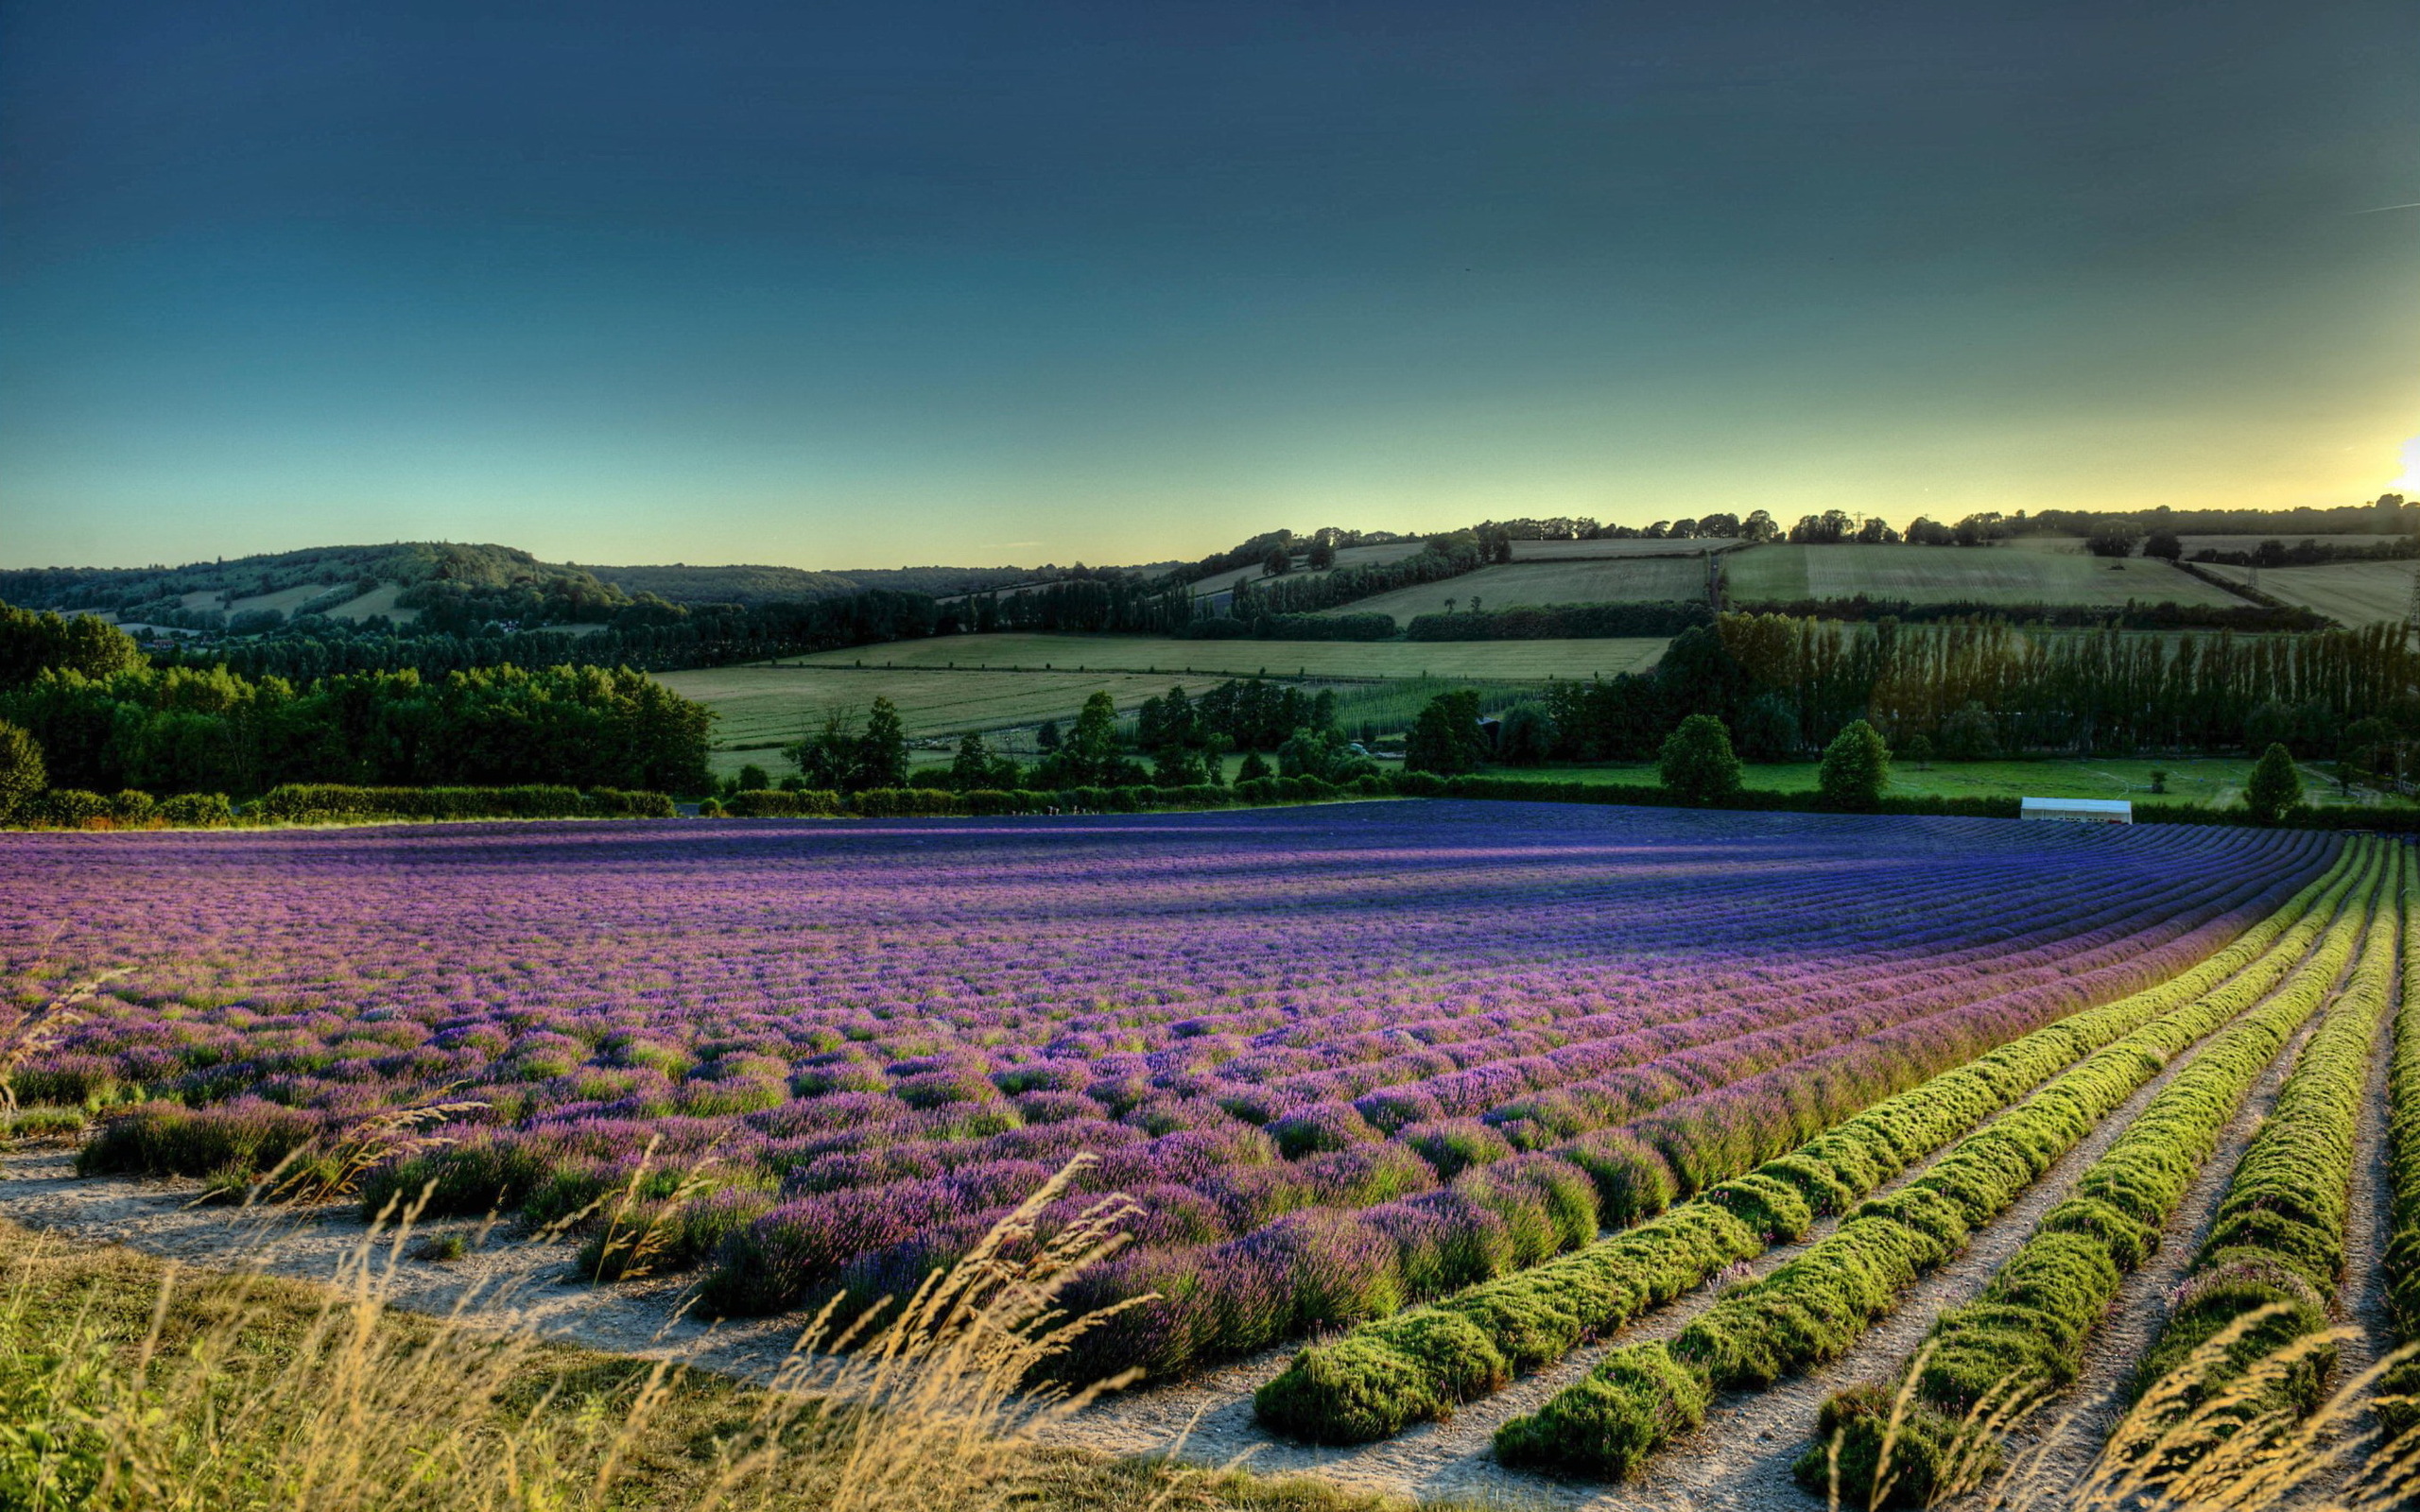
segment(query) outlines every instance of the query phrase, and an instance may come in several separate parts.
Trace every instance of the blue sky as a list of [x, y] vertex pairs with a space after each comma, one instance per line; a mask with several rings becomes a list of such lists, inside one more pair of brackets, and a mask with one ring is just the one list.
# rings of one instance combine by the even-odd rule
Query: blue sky
[[2420, 7], [2398, 4], [1893, 5], [272, 5], [0, 7], [0, 563], [144, 563], [361, 540], [493, 540], [583, 562], [764, 561], [813, 566], [1151, 559], [1203, 553], [1274, 525], [1429, 528], [1530, 513], [1644, 521], [1745, 507], [1952, 517], [1978, 508], [2351, 503], [2406, 479], [2420, 402]]

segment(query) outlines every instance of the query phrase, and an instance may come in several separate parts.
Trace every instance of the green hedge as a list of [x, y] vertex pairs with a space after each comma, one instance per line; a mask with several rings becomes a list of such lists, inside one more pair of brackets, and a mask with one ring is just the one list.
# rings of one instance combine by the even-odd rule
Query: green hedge
[[507, 787], [363, 787], [334, 784], [285, 784], [273, 789], [246, 812], [249, 819], [293, 823], [337, 822], [391, 819], [425, 820], [484, 818], [669, 817], [675, 812], [670, 799], [660, 794], [601, 788], [585, 794], [569, 786], [528, 785]]
[[791, 791], [767, 789], [739, 792], [725, 801], [724, 811], [733, 816], [752, 818], [770, 817], [821, 817], [837, 816], [842, 812], [840, 795], [829, 790]]
[[[1979, 1403], [2034, 1402], [2075, 1381], [2089, 1336], [2117, 1297], [2125, 1275], [2144, 1263], [2251, 1088], [2285, 1045], [2308, 1010], [2284, 997], [2213, 1040], [2159, 1094], [2080, 1180], [2075, 1194], [2052, 1210], [1974, 1302], [1943, 1314], [1926, 1337], [1924, 1371], [1906, 1408], [1890, 1462], [1894, 1504], [1921, 1506], [1999, 1461], [1999, 1440], [1974, 1424]], [[2329, 1211], [2320, 1246], [2341, 1266], [2343, 1207], [2362, 1068], [2392, 983], [2398, 910], [2380, 906], [2366, 929], [2354, 974], [2314, 1036], [2256, 1143], [2272, 1147], [2256, 1164], [2250, 1150], [2228, 1197], [2240, 1224], [2273, 1199], [2279, 1220], [2303, 1232], [2314, 1203]], [[1801, 1485], [1818, 1495], [1828, 1491], [1837, 1439], [1840, 1488], [1850, 1505], [1869, 1502], [1892, 1413], [1913, 1365], [1908, 1361], [1886, 1381], [1836, 1394], [1818, 1414], [1817, 1443], [1795, 1467]], [[2204, 1261], [2221, 1280], [2181, 1297], [2177, 1316], [2201, 1343], [2245, 1308], [2208, 1317], [2253, 1268], [2216, 1256], [2216, 1233]], [[2163, 1340], [2142, 1374], [2148, 1381], [2184, 1357]], [[2405, 909], [2411, 905], [2409, 855], [2394, 859]], [[2311, 1153], [2342, 1170], [2304, 1170]], [[2324, 1326], [2324, 1314], [2288, 1315], [2306, 1326]], [[2271, 1348], [2305, 1328], [2264, 1340]], [[2253, 1307], [2276, 1298], [2265, 1296], [2242, 1298]]]
[[[1862, 1203], [1834, 1233], [1755, 1283], [1729, 1292], [1671, 1341], [1616, 1349], [1586, 1382], [1497, 1431], [1496, 1453], [1507, 1462], [1618, 1478], [1666, 1440], [1701, 1423], [1700, 1392], [1668, 1389], [1674, 1363], [1713, 1389], [1758, 1388], [1841, 1353], [1895, 1305], [1900, 1290], [1959, 1251], [1970, 1231], [2006, 1210], [2037, 1177], [2182, 1052], [2267, 996], [2275, 976], [2252, 971], [2135, 1030], [2062, 1074], [2012, 1111], [1962, 1141], [1922, 1175], [1890, 1196]], [[2279, 1040], [2319, 1005], [2351, 954], [2359, 932], [2348, 916], [2326, 927], [2312, 956], [2295, 969], [2259, 1018], [2283, 1026]], [[2374, 892], [2381, 856], [2377, 847], [2364, 847], [2359, 899]], [[2316, 909], [2280, 941], [2280, 952], [2307, 937], [2322, 914]]]
[[[1501, 1387], [1516, 1373], [1558, 1359], [1589, 1334], [1604, 1333], [1766, 1247], [1770, 1236], [1802, 1232], [1812, 1213], [1841, 1210], [2083, 1056], [2220, 990], [2238, 1005], [2273, 986], [2306, 952], [2356, 870], [2349, 856], [2202, 964], [2155, 988], [2031, 1032], [1856, 1115], [1794, 1150], [1630, 1230], [1530, 1270], [1487, 1281], [1434, 1304], [1361, 1325], [1340, 1340], [1308, 1348], [1255, 1396], [1256, 1412], [1272, 1427], [1300, 1438], [1348, 1443], [1384, 1437]], [[1569, 1156], [1598, 1177], [1609, 1215], [1620, 1222], [1639, 1209], [1625, 1197], [1617, 1143], [1585, 1142]]]

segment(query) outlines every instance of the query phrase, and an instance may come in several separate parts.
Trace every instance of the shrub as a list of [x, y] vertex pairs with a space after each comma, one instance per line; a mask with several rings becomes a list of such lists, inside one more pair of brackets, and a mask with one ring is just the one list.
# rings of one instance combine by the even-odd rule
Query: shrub
[[2290, 751], [2282, 744], [2271, 743], [2256, 763], [2246, 785], [2246, 806], [2258, 823], [2274, 825], [2302, 800], [2304, 791], [2301, 777]]
[[786, 790], [755, 789], [738, 792], [730, 798], [724, 807], [734, 816], [749, 818], [774, 817], [821, 817], [838, 816], [841, 811], [839, 794], [827, 790]]
[[1715, 806], [1734, 799], [1742, 787], [1743, 765], [1733, 749], [1727, 730], [1720, 720], [1709, 714], [1693, 714], [1684, 720], [1664, 742], [1658, 760], [1661, 785], [1686, 803]]
[[0, 720], [0, 818], [5, 818], [44, 788], [48, 780], [41, 747], [31, 735], [20, 726]]
[[169, 826], [180, 828], [218, 828], [233, 824], [235, 816], [226, 794], [186, 793], [172, 796], [161, 801], [158, 811], [159, 817]]
[[1869, 812], [1878, 807], [1889, 780], [1890, 752], [1879, 733], [1866, 720], [1858, 719], [1847, 725], [1824, 750], [1818, 772], [1818, 789], [1825, 807], [1853, 812]]
[[14, 816], [17, 822], [30, 827], [67, 830], [79, 830], [99, 826], [110, 817], [110, 801], [100, 794], [76, 789], [50, 789], [20, 802]]

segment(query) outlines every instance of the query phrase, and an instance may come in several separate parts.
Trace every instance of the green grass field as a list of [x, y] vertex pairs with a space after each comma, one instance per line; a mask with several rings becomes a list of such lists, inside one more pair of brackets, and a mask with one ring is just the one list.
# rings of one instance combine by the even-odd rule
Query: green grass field
[[2085, 554], [2079, 543], [2047, 540], [1999, 547], [1969, 549], [1895, 545], [1759, 546], [1724, 557], [1729, 598], [1734, 604], [1857, 596], [1922, 603], [2052, 604], [2120, 608], [2130, 601], [2234, 607], [2246, 600], [2155, 559], [2135, 558], [2118, 563]]
[[784, 665], [824, 667], [976, 668], [1029, 673], [1068, 670], [1223, 678], [1260, 675], [1314, 679], [1395, 679], [1429, 676], [1499, 681], [1545, 680], [1645, 669], [1656, 663], [1667, 642], [1661, 638], [1428, 643], [1377, 642], [1195, 641], [1147, 637], [1004, 633], [908, 642], [794, 659]]
[[[2407, 561], [2344, 562], [2312, 566], [2260, 569], [2256, 577], [2260, 591], [2285, 602], [2308, 608], [2351, 627], [2403, 619], [2410, 606], [2416, 564]], [[2253, 576], [2251, 569], [2202, 563], [2202, 570], [2234, 581], [2249, 582]]]
[[1452, 578], [1414, 586], [1356, 601], [1325, 612], [1332, 614], [1385, 612], [1403, 625], [1417, 615], [1451, 612], [1449, 605], [1465, 610], [1476, 605], [1490, 609], [1600, 602], [1703, 601], [1706, 582], [1703, 560], [1696, 555], [1644, 554], [1591, 559], [1543, 558], [1535, 562], [1491, 566]]
[[[2254, 763], [2247, 757], [2180, 757], [1937, 763], [1923, 770], [1902, 760], [1893, 763], [1891, 793], [1912, 797], [2021, 797], [2157, 799], [2223, 807], [2239, 801]], [[1493, 775], [1609, 783], [1653, 783], [1657, 773], [1651, 764], [1491, 769]], [[1813, 792], [1817, 785], [1817, 763], [1749, 765], [1745, 783], [1752, 789], [1789, 793]], [[2346, 802], [2323, 764], [2306, 763], [2302, 766], [2308, 800], [2322, 806]], [[2365, 806], [2412, 808], [2411, 800], [2363, 792], [2355, 799]], [[2152, 772], [2167, 772], [2165, 795], [2152, 792]]]
[[666, 687], [717, 712], [713, 770], [726, 777], [750, 762], [784, 775], [775, 748], [796, 741], [835, 711], [861, 713], [879, 696], [894, 702], [910, 740], [954, 737], [968, 730], [1028, 732], [1004, 741], [1006, 748], [1030, 760], [1030, 730], [1045, 720], [1068, 721], [1095, 692], [1109, 692], [1123, 713], [1181, 684], [1196, 696], [1217, 681], [1259, 674], [1337, 689], [1343, 728], [1357, 731], [1365, 721], [1388, 731], [1408, 728], [1428, 697], [1456, 687], [1477, 686], [1490, 711], [1503, 707], [1551, 676], [1580, 677], [1652, 666], [1666, 643], [1660, 640], [1449, 643], [1202, 642], [1096, 636], [995, 635], [892, 644], [783, 662], [660, 674]]

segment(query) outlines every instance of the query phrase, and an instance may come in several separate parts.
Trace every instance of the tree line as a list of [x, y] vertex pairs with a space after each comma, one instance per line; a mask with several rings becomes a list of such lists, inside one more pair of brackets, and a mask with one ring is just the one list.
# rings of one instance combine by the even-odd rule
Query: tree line
[[280, 677], [249, 677], [229, 667], [152, 666], [130, 638], [88, 616], [75, 619], [0, 607], [0, 716], [50, 786], [107, 793], [123, 789], [255, 795], [284, 783], [339, 783], [378, 786], [506, 785], [539, 782], [691, 792], [704, 786], [711, 712], [629, 668], [488, 666], [427, 677], [415, 670], [335, 674], [302, 685]]
[[2420, 738], [2420, 663], [2397, 625], [2285, 637], [2037, 630], [1987, 620], [1910, 627], [1887, 618], [1870, 625], [1747, 612], [1683, 631], [1653, 671], [1548, 684], [1534, 702], [1505, 713], [1485, 753], [1507, 762], [1652, 760], [1681, 722], [1697, 713], [1718, 718], [1748, 760], [1787, 762], [1825, 747], [1852, 723], [1866, 719], [1893, 742], [1921, 741], [1955, 760], [2031, 754], [2122, 755], [2141, 751], [2258, 751], [2274, 743], [2304, 758], [2338, 757], [2358, 747], [2374, 771]]

